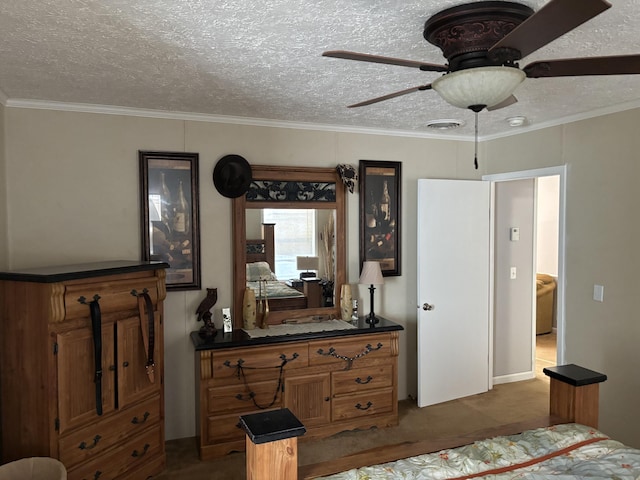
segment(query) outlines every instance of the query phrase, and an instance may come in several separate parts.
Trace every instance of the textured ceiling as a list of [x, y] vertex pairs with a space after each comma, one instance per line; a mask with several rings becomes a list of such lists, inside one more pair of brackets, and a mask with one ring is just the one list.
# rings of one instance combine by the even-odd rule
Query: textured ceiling
[[[435, 63], [446, 63], [439, 50], [421, 37], [425, 20], [439, 10], [466, 2], [453, 0], [302, 0], [298, 1], [212, 0], [3, 0], [0, 9], [0, 89], [9, 105], [27, 100], [77, 103], [208, 114], [326, 125], [431, 133], [425, 123], [437, 119], [460, 119], [467, 125], [446, 133], [457, 137], [473, 135], [473, 113], [447, 105], [434, 91], [418, 92], [366, 107], [347, 109], [346, 105], [433, 81], [441, 74], [408, 68], [321, 57], [322, 51], [341, 49]], [[531, 129], [610, 108], [621, 109], [640, 106], [640, 75], [620, 76], [528, 79], [514, 92], [520, 102], [504, 109], [480, 113], [480, 137], [513, 133], [504, 118], [524, 114], [529, 120]], [[543, 59], [640, 53], [640, 0], [612, 0], [613, 7], [523, 60], [520, 65]], [[521, 1], [536, 10], [547, 2], [540, 0]]]

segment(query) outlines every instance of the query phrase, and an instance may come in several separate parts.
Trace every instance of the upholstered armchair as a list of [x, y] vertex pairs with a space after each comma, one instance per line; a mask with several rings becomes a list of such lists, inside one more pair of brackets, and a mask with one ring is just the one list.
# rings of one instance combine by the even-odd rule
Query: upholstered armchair
[[537, 293], [536, 316], [536, 335], [550, 333], [552, 329], [556, 303], [555, 299], [556, 281], [552, 276], [545, 274], [537, 274]]

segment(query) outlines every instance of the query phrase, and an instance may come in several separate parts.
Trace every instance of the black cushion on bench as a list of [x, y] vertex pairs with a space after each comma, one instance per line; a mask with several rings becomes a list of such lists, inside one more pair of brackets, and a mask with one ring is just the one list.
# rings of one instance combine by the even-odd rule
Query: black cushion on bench
[[574, 386], [582, 386], [607, 381], [607, 376], [603, 374], [585, 368], [574, 364], [569, 364], [553, 367], [547, 367], [542, 370], [548, 376], [555, 379]]
[[240, 425], [247, 434], [254, 444], [260, 444], [300, 436], [306, 432], [306, 429], [296, 416], [287, 408], [269, 411], [240, 416]]

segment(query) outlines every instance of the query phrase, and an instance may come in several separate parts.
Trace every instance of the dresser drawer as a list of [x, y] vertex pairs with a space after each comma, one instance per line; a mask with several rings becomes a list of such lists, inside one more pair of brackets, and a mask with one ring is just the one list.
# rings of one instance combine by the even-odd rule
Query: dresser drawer
[[61, 437], [59, 442], [60, 450], [59, 455], [62, 462], [69, 468], [92, 457], [102, 454], [106, 450], [132, 435], [135, 435], [152, 425], [157, 425], [160, 421], [160, 401], [159, 396], [155, 396], [137, 405], [109, 417], [90, 426]]
[[248, 385], [238, 385], [223, 387], [211, 387], [207, 389], [207, 406], [206, 413], [209, 415], [217, 415], [235, 412], [242, 412], [273, 407], [276, 408], [280, 406], [282, 402], [281, 386], [277, 380], [263, 382], [256, 382]]
[[254, 382], [273, 379], [277, 380], [280, 375], [280, 367], [286, 370], [308, 366], [308, 348], [306, 342], [296, 344], [285, 344], [274, 346], [233, 349], [214, 351], [212, 357], [212, 367], [213, 385], [227, 385], [231, 382], [244, 379], [249, 383]]
[[128, 470], [137, 468], [148, 462], [152, 461], [154, 457], [161, 458], [164, 451], [160, 426], [157, 426], [131, 439], [101, 456], [96, 457], [68, 471], [68, 480], [114, 479]]
[[393, 409], [393, 404], [394, 400], [393, 389], [390, 388], [379, 391], [373, 391], [360, 394], [347, 395], [333, 398], [332, 405], [332, 421], [348, 419], [365, 416], [391, 412]]
[[357, 392], [376, 389], [393, 386], [393, 365], [377, 365], [363, 368], [357, 368], [349, 370], [336, 372], [332, 373], [332, 391], [334, 395]]
[[[205, 443], [210, 444], [222, 443], [244, 439], [245, 435], [244, 430], [239, 426], [240, 414], [232, 414], [221, 416], [210, 416], [205, 419], [206, 425], [206, 431], [204, 434]], [[270, 411], [273, 409], [257, 410], [253, 411], [249, 409], [241, 414], [248, 415], [253, 413]]]
[[391, 343], [389, 334], [355, 336], [340, 339], [334, 338], [323, 340], [314, 341], [309, 343], [309, 364], [313, 366], [317, 365], [334, 364], [344, 364], [346, 368], [357, 367], [371, 359], [377, 359], [391, 356]]
[[131, 278], [109, 281], [105, 280], [95, 283], [85, 282], [77, 285], [71, 284], [65, 286], [64, 300], [65, 320], [90, 316], [89, 306], [80, 302], [79, 298], [83, 297], [87, 303], [92, 301], [95, 295], [99, 296], [99, 306], [102, 314], [129, 310], [138, 308], [138, 298], [130, 292], [134, 290], [140, 294], [146, 289], [154, 305], [158, 302], [158, 279], [154, 276], [147, 275], [140, 278]]

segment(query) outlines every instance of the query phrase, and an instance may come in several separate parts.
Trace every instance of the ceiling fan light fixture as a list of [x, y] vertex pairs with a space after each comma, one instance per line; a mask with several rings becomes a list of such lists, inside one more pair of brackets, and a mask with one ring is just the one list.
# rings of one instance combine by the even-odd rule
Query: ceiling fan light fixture
[[495, 106], [510, 97], [518, 86], [526, 77], [523, 71], [515, 67], [499, 66], [489, 66], [487, 67], [478, 67], [455, 71], [441, 76], [432, 83], [432, 87], [447, 103], [460, 108], [469, 108], [473, 106]]

